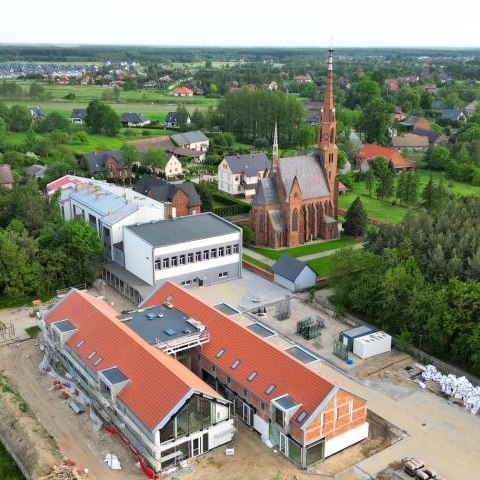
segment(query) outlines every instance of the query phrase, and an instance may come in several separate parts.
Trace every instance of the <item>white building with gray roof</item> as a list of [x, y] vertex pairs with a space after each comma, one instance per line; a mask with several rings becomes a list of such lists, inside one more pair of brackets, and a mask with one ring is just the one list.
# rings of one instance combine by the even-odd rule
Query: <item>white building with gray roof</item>
[[247, 198], [253, 198], [255, 194], [255, 190], [258, 182], [267, 176], [270, 170], [270, 163], [266, 155], [261, 153], [228, 156], [225, 157], [218, 167], [218, 188], [219, 190], [232, 195], [241, 195]]
[[272, 267], [272, 270], [274, 274], [274, 282], [279, 284], [291, 291], [296, 292], [308, 288], [315, 287], [317, 274], [312, 268], [305, 263], [287, 254], [283, 254]]
[[[208, 213], [176, 218], [139, 225], [132, 225], [124, 228], [122, 251], [124, 268], [147, 284], [156, 287], [169, 280], [186, 287], [199, 287], [241, 277], [242, 261], [242, 229], [209, 211]], [[117, 256], [118, 263], [122, 263]]]

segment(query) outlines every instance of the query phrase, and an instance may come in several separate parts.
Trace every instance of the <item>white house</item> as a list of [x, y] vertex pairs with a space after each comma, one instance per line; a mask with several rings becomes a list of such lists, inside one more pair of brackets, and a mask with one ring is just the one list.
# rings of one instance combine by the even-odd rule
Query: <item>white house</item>
[[274, 275], [274, 282], [283, 286], [289, 290], [294, 292], [315, 286], [317, 276], [315, 271], [305, 263], [287, 254], [283, 254], [272, 267]]
[[[168, 112], [165, 121], [165, 127], [168, 128], [178, 128], [177, 113], [178, 112], [174, 111], [172, 112]], [[190, 125], [191, 123], [191, 119], [189, 114], [188, 113], [185, 121], [186, 125]]]
[[141, 114], [129, 112], [124, 112], [121, 117], [121, 122], [123, 126], [130, 127], [143, 127], [148, 125], [151, 123], [150, 120]]
[[170, 136], [171, 141], [178, 147], [193, 150], [201, 151], [206, 152], [209, 147], [209, 140], [207, 136], [199, 130], [195, 130], [197, 131], [186, 132], [175, 134]]
[[177, 177], [183, 175], [183, 168], [181, 163], [175, 155], [171, 154], [167, 154], [167, 160], [165, 166], [162, 170], [165, 175], [165, 178], [168, 179]]
[[124, 268], [147, 284], [157, 286], [169, 281], [185, 286], [203, 286], [241, 277], [242, 261], [242, 229], [235, 225], [212, 213], [193, 215], [139, 225], [130, 225], [124, 229], [123, 242]]
[[48, 185], [47, 190], [51, 196], [57, 188], [61, 190], [59, 201], [63, 220], [69, 220], [76, 217], [81, 217], [99, 233], [106, 250], [106, 258], [114, 258], [113, 245], [123, 241], [123, 226], [161, 220], [173, 214], [171, 207], [132, 190], [124, 188], [105, 182], [78, 177], [66, 176]]
[[234, 195], [242, 195], [248, 198], [255, 196], [255, 189], [259, 180], [267, 176], [271, 164], [265, 154], [256, 153], [243, 155], [229, 156], [224, 158], [218, 167], [218, 190]]

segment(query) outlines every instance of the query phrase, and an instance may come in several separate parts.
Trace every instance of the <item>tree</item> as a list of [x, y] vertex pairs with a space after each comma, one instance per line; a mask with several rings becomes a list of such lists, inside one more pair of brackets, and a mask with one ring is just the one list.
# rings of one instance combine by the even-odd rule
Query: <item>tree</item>
[[374, 178], [373, 170], [374, 169], [370, 168], [365, 172], [364, 178], [366, 187], [369, 193], [369, 196], [372, 197], [372, 193], [374, 188], [375, 183]]
[[316, 132], [316, 128], [307, 124], [302, 124], [297, 130], [295, 135], [296, 141], [295, 139], [297, 145], [305, 150], [309, 149], [315, 142]]
[[346, 217], [345, 221], [343, 225], [343, 229], [347, 235], [355, 237], [359, 237], [364, 234], [367, 220], [367, 215], [363, 207], [360, 197], [357, 197], [347, 210]]
[[254, 241], [255, 235], [252, 229], [249, 225], [243, 224], [242, 223], [241, 227], [243, 231], [243, 236], [242, 234], [243, 241], [243, 245], [247, 246], [251, 245]]
[[1, 117], [0, 118], [0, 144], [1, 144], [5, 141], [7, 130], [7, 125], [5, 120]]
[[351, 87], [347, 96], [346, 103], [347, 107], [353, 109], [358, 108], [362, 109], [370, 102], [376, 98], [380, 99], [381, 93], [381, 89], [378, 83], [374, 81], [367, 78], [363, 78], [353, 83]]
[[90, 132], [95, 134], [104, 133], [107, 135], [113, 136], [119, 131], [121, 126], [118, 114], [109, 106], [98, 100], [92, 100], [87, 107], [87, 114], [85, 122]]
[[180, 131], [184, 131], [187, 129], [188, 125], [189, 114], [185, 106], [181, 104], [177, 107], [176, 114], [177, 124]]
[[389, 129], [391, 121], [391, 116], [392, 106], [380, 98], [373, 98], [364, 108], [360, 122], [360, 130], [364, 133], [366, 141], [369, 143], [377, 143], [381, 145], [387, 145], [389, 138]]
[[438, 146], [433, 148], [427, 158], [430, 168], [437, 170], [444, 170], [447, 168], [450, 158], [450, 153], [448, 148], [442, 146]]
[[55, 130], [62, 130], [67, 131], [71, 128], [71, 124], [67, 118], [66, 118], [58, 112], [50, 112], [45, 118], [39, 122], [35, 123], [35, 130], [39, 132], [51, 132]]
[[381, 174], [379, 182], [377, 186], [377, 198], [383, 201], [387, 200], [393, 195], [394, 187], [394, 174], [391, 169], [387, 169]]
[[32, 122], [32, 116], [30, 111], [26, 106], [20, 105], [15, 104], [10, 108], [8, 120], [9, 128], [11, 131], [18, 132], [22, 132], [28, 130]]
[[123, 162], [127, 167], [131, 168], [133, 164], [139, 161], [139, 153], [137, 148], [135, 144], [131, 143], [124, 143], [121, 148]]
[[30, 85], [29, 91], [29, 95], [31, 98], [40, 99], [45, 97], [45, 91], [44, 87], [36, 82], [35, 82]]
[[214, 202], [213, 198], [212, 189], [213, 188], [209, 182], [202, 182], [204, 183], [194, 184], [196, 190], [199, 195], [202, 202], [202, 211], [207, 212], [213, 210], [213, 206]]
[[165, 169], [166, 160], [166, 156], [164, 151], [160, 149], [149, 149], [144, 155], [141, 161], [142, 165], [147, 168], [153, 173], [155, 173], [159, 170]]

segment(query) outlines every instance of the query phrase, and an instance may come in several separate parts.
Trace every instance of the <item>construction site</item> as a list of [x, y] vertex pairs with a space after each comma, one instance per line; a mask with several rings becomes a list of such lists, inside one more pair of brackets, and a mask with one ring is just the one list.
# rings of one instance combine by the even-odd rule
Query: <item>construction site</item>
[[[299, 294], [288, 300], [272, 291], [268, 294], [278, 299], [270, 302], [251, 302], [249, 310], [233, 316], [239, 323], [273, 331], [269, 341], [286, 349], [296, 348], [295, 352], [310, 361], [309, 366], [368, 401], [368, 422], [370, 426], [368, 439], [328, 458], [306, 471], [301, 471], [275, 449], [268, 448], [257, 434], [238, 417], [234, 417], [235, 435], [233, 441], [189, 461], [183, 470], [162, 474], [162, 478], [181, 478], [209, 479], [221, 475], [225, 478], [279, 479], [336, 478], [341, 479], [366, 478], [406, 478], [403, 459], [418, 458], [437, 472], [438, 478], [451, 479], [458, 478], [475, 479], [480, 463], [475, 447], [480, 441], [480, 418], [466, 408], [463, 401], [442, 391], [442, 386], [431, 379], [423, 379], [423, 387], [419, 382], [423, 371], [411, 357], [395, 349], [390, 352], [363, 360], [349, 353], [350, 363], [333, 354], [333, 347], [340, 334], [351, 326]], [[68, 386], [60, 384], [51, 376], [42, 374], [39, 367], [43, 357], [38, 340], [27, 335], [25, 329], [36, 325], [29, 308], [0, 311], [0, 318], [7, 327], [0, 348], [0, 364], [2, 371], [2, 403], [1, 438], [6, 445], [15, 445], [14, 455], [25, 468], [26, 478], [66, 478], [131, 479], [146, 478], [131, 450], [116, 436], [103, 429], [95, 428], [87, 410], [76, 414], [69, 405], [73, 398], [78, 404], [78, 397]], [[218, 286], [215, 292], [204, 289], [203, 296], [217, 302], [216, 296], [221, 297], [223, 303], [237, 311], [243, 310], [241, 296], [256, 300], [251, 291], [246, 292], [239, 288], [230, 288], [230, 296]], [[133, 305], [108, 287], [100, 286], [94, 293], [103, 297], [120, 313], [132, 309]], [[112, 469], [118, 460], [121, 470]], [[44, 304], [39, 308], [44, 312], [49, 305]], [[226, 456], [226, 449], [235, 453]]]

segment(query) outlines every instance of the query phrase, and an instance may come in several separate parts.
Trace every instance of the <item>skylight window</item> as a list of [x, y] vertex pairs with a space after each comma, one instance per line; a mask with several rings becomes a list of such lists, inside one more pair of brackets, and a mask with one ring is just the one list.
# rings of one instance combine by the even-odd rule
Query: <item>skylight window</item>
[[94, 357], [97, 352], [95, 351], [94, 351], [90, 353], [87, 357], [88, 360], [90, 360]]
[[225, 350], [225, 348], [224, 350], [223, 348], [219, 350], [215, 356], [217, 358], [219, 358], [224, 354]]
[[306, 417], [307, 416], [307, 412], [306, 411], [302, 411], [298, 416], [297, 418], [297, 422], [301, 423]]
[[77, 349], [81, 347], [85, 342], [85, 340], [83, 339], [79, 341], [76, 346]]
[[238, 359], [236, 360], [235, 360], [231, 366], [232, 369], [236, 369], [241, 362], [242, 361]]
[[249, 382], [253, 381], [253, 379], [257, 376], [257, 372], [255, 371], [254, 371], [247, 377], [249, 378], [247, 378]]
[[92, 364], [95, 366], [97, 366], [102, 362], [103, 358], [104, 357], [100, 357]]
[[265, 394], [269, 395], [273, 392], [276, 387], [276, 385], [275, 384], [271, 384], [265, 391]]

